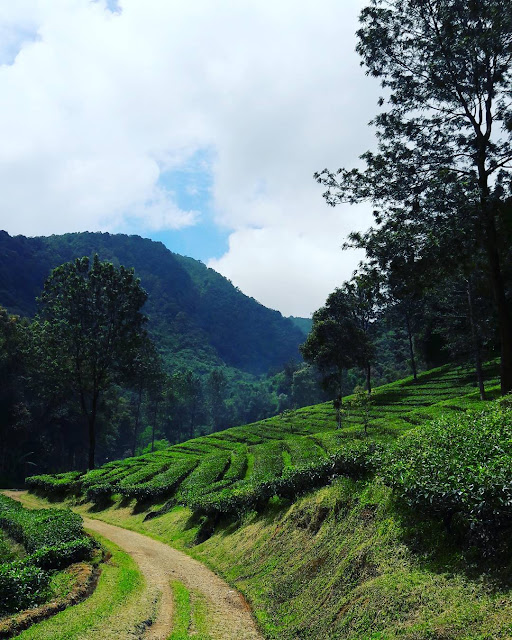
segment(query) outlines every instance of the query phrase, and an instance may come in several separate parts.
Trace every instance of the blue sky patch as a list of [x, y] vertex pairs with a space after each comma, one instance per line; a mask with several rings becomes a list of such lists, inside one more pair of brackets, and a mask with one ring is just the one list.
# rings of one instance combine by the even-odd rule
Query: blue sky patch
[[215, 223], [212, 196], [213, 178], [211, 172], [211, 167], [214, 155], [212, 151], [207, 149], [203, 149], [196, 152], [181, 169], [164, 172], [161, 175], [157, 185], [173, 193], [178, 207], [185, 211], [193, 210], [201, 213], [197, 225], [177, 230], [167, 230], [155, 232], [150, 232], [149, 237], [164, 243], [171, 251], [207, 262], [211, 258], [219, 258], [227, 252], [230, 230]]

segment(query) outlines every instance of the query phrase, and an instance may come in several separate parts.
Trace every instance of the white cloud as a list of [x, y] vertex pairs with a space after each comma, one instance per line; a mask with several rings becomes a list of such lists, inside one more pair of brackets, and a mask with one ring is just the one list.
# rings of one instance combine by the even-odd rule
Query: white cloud
[[359, 258], [338, 250], [348, 230], [367, 227], [369, 220], [367, 209], [357, 210], [329, 210], [311, 176], [315, 170], [353, 164], [373, 139], [365, 125], [374, 112], [378, 87], [364, 76], [354, 52], [357, 17], [364, 0], [305, 0], [217, 0], [175, 0], [99, 0], [0, 0], [0, 85], [0, 226], [10, 232], [32, 235], [81, 230], [131, 231], [131, 224], [149, 233], [159, 229], [177, 229], [200, 222], [199, 212], [181, 210], [175, 193], [160, 185], [161, 174], [184, 165], [201, 149], [211, 149], [212, 208], [218, 222], [232, 231], [228, 253], [212, 264], [250, 295], [286, 313], [306, 314], [318, 307], [333, 288], [351, 273]]

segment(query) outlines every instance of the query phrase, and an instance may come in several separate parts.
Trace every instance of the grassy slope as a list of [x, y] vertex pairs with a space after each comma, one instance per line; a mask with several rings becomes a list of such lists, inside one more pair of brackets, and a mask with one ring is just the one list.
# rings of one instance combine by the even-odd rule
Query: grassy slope
[[[240, 523], [221, 523], [211, 537], [197, 545], [198, 523], [187, 508], [177, 507], [158, 518], [144, 522], [144, 511], [131, 510], [134, 504], [118, 501], [95, 516], [143, 532], [187, 551], [216, 570], [248, 597], [267, 638], [428, 639], [466, 638], [476, 640], [512, 637], [512, 593], [501, 575], [489, 565], [484, 569], [466, 558], [436, 522], [423, 520], [396, 505], [386, 487], [377, 479], [359, 483], [340, 478], [328, 486], [298, 499], [294, 504], [274, 500], [262, 515], [250, 514]], [[376, 439], [391, 439], [403, 430], [446, 411], [457, 411], [480, 406], [469, 371], [444, 368], [422, 375], [419, 382], [403, 381], [378, 389], [371, 432]], [[257, 448], [249, 442], [311, 434], [313, 442], [325, 450], [360, 432], [359, 415], [350, 415], [342, 431], [334, 431], [334, 416], [329, 405], [319, 405], [246, 427], [189, 442], [186, 446], [197, 451], [231, 442], [245, 442], [257, 455]], [[489, 391], [496, 386], [495, 369], [488, 367]], [[85, 512], [91, 507], [84, 503], [78, 508]]]

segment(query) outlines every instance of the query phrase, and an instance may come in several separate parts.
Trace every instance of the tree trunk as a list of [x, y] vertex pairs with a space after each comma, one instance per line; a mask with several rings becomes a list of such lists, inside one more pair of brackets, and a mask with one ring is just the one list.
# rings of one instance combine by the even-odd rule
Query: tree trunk
[[371, 366], [370, 362], [366, 362], [366, 376], [367, 390], [368, 394], [371, 394], [372, 390], [371, 383]]
[[80, 400], [83, 416], [86, 418], [88, 427], [88, 439], [89, 443], [88, 458], [88, 470], [91, 470], [95, 468], [95, 458], [96, 438], [95, 427], [97, 408], [97, 403], [99, 392], [95, 391], [93, 392], [93, 396], [90, 413], [87, 409], [87, 403], [86, 403], [84, 391], [81, 388], [80, 393]]
[[91, 470], [95, 468], [95, 451], [96, 445], [95, 422], [96, 416], [94, 411], [88, 418], [89, 442], [88, 465], [88, 469]]
[[152, 434], [151, 451], [152, 452], [154, 451], [155, 433], [156, 427], [156, 423], [158, 407], [159, 402], [155, 400], [154, 406], [152, 430]]
[[135, 418], [134, 431], [132, 445], [132, 456], [135, 456], [137, 440], [139, 426], [140, 418], [140, 411], [142, 399], [142, 386], [139, 386], [137, 401], [136, 415]]
[[488, 259], [490, 280], [498, 319], [498, 325], [500, 340], [500, 352], [501, 360], [500, 365], [501, 392], [504, 396], [512, 390], [512, 321], [506, 297], [500, 261], [495, 221], [495, 217], [498, 213], [496, 205], [490, 202], [490, 192], [488, 182], [488, 175], [485, 167], [486, 153], [486, 141], [479, 137], [478, 142], [478, 159], [477, 163], [480, 193], [481, 218], [484, 226], [485, 247]]
[[487, 216], [487, 253], [489, 262], [491, 285], [498, 318], [498, 325], [500, 341], [500, 353], [501, 359], [500, 366], [501, 392], [504, 396], [512, 390], [512, 325], [510, 313], [505, 295], [505, 291], [496, 239], [496, 231], [493, 217], [489, 213]]
[[408, 338], [410, 355], [410, 359], [413, 375], [414, 381], [417, 381], [417, 371], [415, 357], [414, 353], [413, 340], [410, 323], [409, 313], [407, 311], [405, 315], [406, 321], [406, 325]]
[[467, 280], [467, 287], [468, 307], [472, 338], [475, 367], [479, 390], [481, 400], [486, 400], [482, 365], [480, 349], [480, 338], [478, 334], [478, 330], [474, 318], [474, 306], [471, 283], [469, 277]]
[[336, 401], [336, 406], [337, 428], [341, 429], [342, 425], [342, 409], [343, 387], [343, 368], [339, 372], [339, 392], [338, 397]]

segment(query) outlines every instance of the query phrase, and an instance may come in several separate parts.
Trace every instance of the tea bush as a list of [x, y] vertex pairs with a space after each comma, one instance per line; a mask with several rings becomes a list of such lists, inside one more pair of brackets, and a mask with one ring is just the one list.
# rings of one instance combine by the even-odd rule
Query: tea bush
[[201, 460], [199, 464], [183, 482], [178, 489], [177, 502], [186, 503], [189, 496], [195, 495], [199, 495], [210, 487], [214, 483], [221, 479], [230, 462], [231, 456], [228, 452], [206, 456]]
[[400, 438], [384, 459], [383, 470], [384, 479], [409, 505], [426, 513], [440, 515], [448, 520], [457, 513], [473, 522], [497, 526], [512, 524], [512, 409], [496, 407], [481, 413], [453, 414], [439, 419], [407, 433]]
[[84, 535], [81, 517], [68, 510], [52, 509], [28, 510], [23, 508], [21, 504], [5, 496], [0, 495], [0, 528], [11, 537], [23, 545], [28, 554], [25, 558], [0, 565], [0, 615], [22, 610], [42, 602], [47, 598], [50, 576], [49, 572], [64, 568], [70, 564], [90, 558], [94, 545], [91, 539]]
[[54, 476], [46, 474], [31, 477], [26, 479], [26, 483], [29, 490], [41, 492], [48, 495], [65, 496], [70, 494], [79, 493], [81, 488], [83, 473], [74, 471], [55, 475]]
[[0, 565], [0, 617], [17, 611], [21, 611], [45, 601], [49, 594], [49, 587], [50, 577], [48, 573], [35, 566], [18, 567], [10, 564]]
[[131, 498], [135, 498], [140, 501], [149, 500], [157, 500], [168, 496], [173, 493], [188, 475], [197, 465], [197, 459], [186, 457], [176, 458], [167, 470], [155, 476], [150, 480], [137, 485], [128, 486], [122, 488], [123, 495]]
[[291, 499], [304, 492], [326, 484], [336, 476], [343, 475], [357, 478], [374, 471], [379, 462], [383, 450], [381, 446], [366, 442], [350, 442], [347, 446], [335, 453], [303, 467], [293, 467], [286, 470], [282, 476], [258, 482], [250, 481], [240, 482], [217, 492], [191, 496], [187, 502], [188, 506], [198, 514], [216, 517], [237, 515], [249, 510], [262, 510], [273, 495]]

